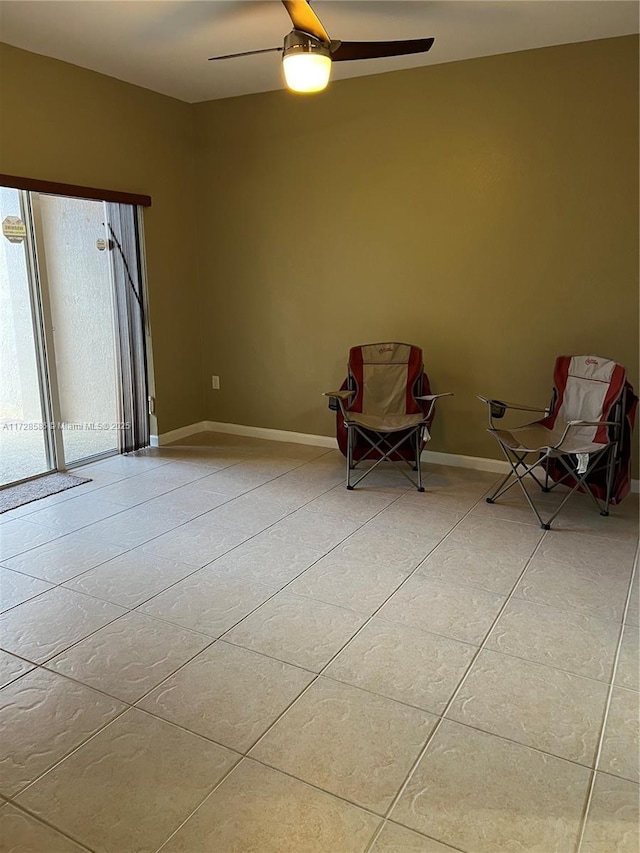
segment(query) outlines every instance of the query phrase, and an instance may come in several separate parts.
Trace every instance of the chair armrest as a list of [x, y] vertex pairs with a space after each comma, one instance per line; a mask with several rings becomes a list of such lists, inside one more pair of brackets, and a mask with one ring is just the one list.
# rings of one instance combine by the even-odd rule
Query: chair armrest
[[507, 410], [534, 412], [541, 413], [545, 415], [549, 415], [550, 409], [518, 404], [510, 403], [494, 399], [489, 399], [477, 394], [479, 400], [487, 404], [490, 428], [492, 430], [496, 428], [493, 422], [494, 418], [499, 419], [503, 418]]
[[516, 410], [534, 412], [540, 412], [549, 415], [550, 409], [541, 407], [510, 403], [495, 399], [488, 399], [478, 394], [477, 398], [490, 406], [500, 407], [505, 410], [509, 409]]
[[323, 392], [323, 396], [328, 397], [332, 397], [336, 398], [340, 400], [346, 400], [356, 392], [352, 390], [338, 390], [340, 391]]
[[415, 397], [416, 400], [433, 401], [441, 397], [449, 396], [453, 396], [453, 392], [445, 392], [440, 394], [420, 395]]
[[618, 422], [610, 421], [602, 422], [604, 421], [593, 421], [577, 420], [567, 421], [567, 427], [582, 426], [619, 426]]
[[452, 396], [454, 392], [445, 392], [440, 394], [435, 394], [423, 395], [415, 396], [416, 401], [425, 401], [430, 403], [428, 410], [425, 415], [425, 420], [428, 421], [431, 417], [433, 413], [436, 401], [439, 397]]
[[341, 411], [344, 418], [346, 418], [346, 412], [345, 405], [349, 405], [349, 399], [355, 394], [354, 390], [345, 389], [336, 391], [324, 392], [322, 395], [329, 398], [329, 409], [333, 411]]
[[564, 429], [561, 437], [558, 443], [553, 448], [557, 450], [561, 449], [564, 442], [567, 438], [572, 428], [590, 426], [594, 427], [607, 426], [619, 426], [618, 422], [605, 421], [607, 422], [597, 421], [573, 420], [567, 422]]

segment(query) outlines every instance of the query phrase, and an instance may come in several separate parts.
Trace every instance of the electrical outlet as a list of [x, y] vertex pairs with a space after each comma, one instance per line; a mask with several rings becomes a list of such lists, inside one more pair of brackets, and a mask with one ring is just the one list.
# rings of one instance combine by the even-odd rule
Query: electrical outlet
[[219, 390], [220, 388], [220, 377], [213, 374], [212, 379], [212, 389], [215, 390]]

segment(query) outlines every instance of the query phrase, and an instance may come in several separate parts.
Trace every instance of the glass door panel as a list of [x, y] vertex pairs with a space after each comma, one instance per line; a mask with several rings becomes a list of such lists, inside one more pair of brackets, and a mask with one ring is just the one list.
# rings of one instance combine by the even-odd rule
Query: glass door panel
[[48, 422], [46, 398], [43, 389], [47, 386], [42, 382], [43, 364], [40, 347], [40, 312], [35, 289], [31, 285], [28, 257], [29, 242], [27, 217], [22, 202], [23, 194], [18, 190], [0, 187], [0, 219], [2, 226], [0, 237], [0, 486], [48, 472], [54, 468]]
[[119, 399], [117, 373], [115, 322], [112, 281], [103, 202], [49, 195], [39, 195], [34, 201], [39, 244], [38, 257], [41, 279], [46, 278], [47, 301], [51, 324], [51, 345], [57, 388], [54, 394], [54, 408], [60, 422], [65, 466], [95, 455], [118, 450]]

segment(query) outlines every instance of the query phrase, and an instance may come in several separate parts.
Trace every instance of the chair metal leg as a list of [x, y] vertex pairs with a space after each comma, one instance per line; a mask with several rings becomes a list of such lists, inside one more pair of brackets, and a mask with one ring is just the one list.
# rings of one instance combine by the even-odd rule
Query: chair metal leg
[[[511, 449], [507, 450], [501, 443], [500, 446], [512, 470], [502, 479], [490, 497], [486, 498], [487, 503], [494, 503], [504, 494], [512, 488], [515, 484], [528, 475], [532, 477], [542, 489], [542, 485], [533, 472], [536, 467], [541, 463], [539, 459], [532, 465], [528, 466], [525, 460], [526, 452], [519, 454]], [[522, 476], [518, 472], [521, 466], [524, 470]], [[511, 456], [511, 454], [515, 460], [515, 464]]]
[[604, 516], [609, 516], [609, 507], [613, 486], [616, 465], [616, 461], [618, 445], [616, 441], [611, 447], [608, 461], [607, 472], [607, 489], [604, 510], [601, 510], [600, 514]]
[[486, 498], [486, 502], [491, 504], [495, 502], [496, 500], [503, 492], [501, 491], [503, 486], [513, 477], [513, 471], [509, 471], [496, 487], [492, 495]]
[[347, 425], [347, 453], [346, 457], [347, 471], [347, 483], [346, 487], [348, 491], [353, 489], [351, 483], [351, 471], [353, 467], [352, 459], [353, 447], [352, 428]]
[[417, 485], [417, 490], [420, 492], [424, 492], [425, 490], [422, 484], [421, 458], [422, 438], [422, 429], [419, 429], [416, 434], [415, 450], [416, 454]]
[[[370, 468], [363, 472], [358, 478], [353, 481], [350, 480], [348, 474], [348, 483], [347, 488], [352, 489], [375, 469], [384, 461], [392, 461], [391, 456], [404, 444], [412, 440], [413, 434], [403, 436], [400, 440], [392, 445], [387, 435], [394, 435], [392, 434], [378, 434], [378, 441], [374, 441], [367, 433], [356, 425], [352, 425], [348, 427], [348, 438], [353, 430], [371, 445], [371, 449], [359, 461], [366, 459], [368, 454], [374, 451], [378, 451], [381, 455]], [[415, 482], [402, 467], [398, 468], [414, 487]], [[353, 438], [351, 445], [347, 444], [348, 455], [352, 456], [353, 448]], [[414, 433], [421, 431], [419, 426], [414, 431]], [[350, 470], [357, 467], [351, 463]]]
[[592, 460], [587, 469], [581, 476], [571, 469], [565, 460], [564, 456], [558, 456], [561, 463], [570, 476], [575, 480], [575, 484], [568, 493], [553, 515], [549, 520], [550, 523], [559, 513], [565, 504], [576, 491], [581, 487], [583, 487], [599, 512], [602, 512], [602, 505], [588, 487], [586, 483], [587, 478], [598, 464], [603, 456], [611, 448], [608, 446], [602, 450], [592, 454]]
[[[524, 485], [524, 478], [531, 473], [531, 469], [542, 462], [546, 464], [551, 457], [550, 450], [532, 466], [528, 467], [522, 463], [522, 458], [515, 453], [514, 454], [518, 461], [514, 463], [505, 447], [501, 445], [504, 454], [511, 466], [513, 475], [520, 486], [531, 509], [538, 520], [542, 529], [550, 530], [552, 523], [572, 496], [581, 486], [585, 487], [598, 509], [602, 508], [595, 497], [586, 486], [586, 479], [599, 462], [603, 454], [608, 451], [609, 447], [605, 448], [601, 451], [594, 454], [591, 463], [585, 472], [580, 476], [576, 474], [567, 463], [563, 455], [556, 455], [575, 483], [551, 516], [544, 520], [532, 500]], [[518, 469], [521, 464], [525, 469], [521, 475]]]
[[[531, 466], [527, 466], [524, 461], [524, 455], [519, 457], [517, 453], [513, 453], [517, 460], [514, 464], [506, 448], [501, 444], [504, 454], [512, 469], [512, 473], [521, 488], [526, 500], [535, 516], [538, 520], [542, 529], [549, 530], [551, 524], [545, 523], [533, 502], [524, 484], [525, 477], [539, 464], [539, 459]], [[521, 465], [524, 469], [524, 473], [520, 474], [518, 469]], [[500, 494], [504, 493], [510, 486], [505, 489]]]

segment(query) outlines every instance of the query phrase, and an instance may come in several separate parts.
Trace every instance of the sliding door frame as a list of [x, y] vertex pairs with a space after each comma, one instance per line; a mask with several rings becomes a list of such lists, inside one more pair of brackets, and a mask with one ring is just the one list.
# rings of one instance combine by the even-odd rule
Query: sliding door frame
[[35, 267], [41, 312], [42, 341], [44, 350], [50, 415], [50, 430], [55, 452], [54, 461], [56, 470], [66, 470], [62, 432], [60, 428], [61, 418], [59, 391], [55, 367], [56, 361], [52, 314], [41, 217], [38, 194], [25, 190], [29, 206], [33, 236], [32, 257], [35, 261]]
[[[139, 204], [136, 208], [138, 231], [138, 246], [141, 282], [141, 291], [144, 308], [144, 321], [148, 399], [147, 413], [150, 419], [156, 417], [155, 403], [156, 397], [152, 339], [149, 306], [148, 279], [144, 215], [144, 207]], [[151, 434], [151, 419], [148, 426]]]
[[37, 479], [57, 471], [57, 451], [53, 427], [54, 413], [50, 391], [51, 381], [45, 334], [45, 324], [36, 252], [36, 242], [31, 205], [30, 192], [18, 188], [18, 196], [21, 219], [26, 225], [24, 241], [26, 271], [36, 367], [41, 415], [43, 419], [39, 432], [43, 432], [46, 470], [2, 485], [2, 489]]
[[[48, 275], [43, 226], [40, 205], [40, 196], [44, 194], [73, 199], [78, 197], [32, 190], [25, 192], [30, 204], [34, 236], [34, 256], [36, 260], [36, 268], [39, 272], [39, 293], [41, 298], [43, 335], [46, 354], [45, 359], [49, 384], [50, 405], [53, 427], [51, 431], [55, 450], [55, 470], [70, 470], [120, 454], [123, 448], [123, 437], [121, 431], [117, 431], [117, 444], [114, 448], [72, 461], [66, 459], [64, 443], [62, 408], [60, 400], [60, 392], [57, 379], [55, 341], [49, 277]], [[112, 325], [112, 334], [119, 364], [119, 336], [116, 328], [115, 305], [115, 287], [112, 250], [109, 250], [108, 259]], [[117, 420], [122, 421], [121, 401], [122, 395], [120, 370], [115, 370], [116, 386]], [[108, 247], [110, 243], [107, 227], [107, 208], [104, 200], [90, 199], [102, 203], [102, 210], [104, 221], [104, 238]]]
[[[60, 396], [56, 367], [56, 357], [50, 289], [39, 196], [43, 194], [71, 198], [83, 198], [102, 202], [104, 215], [105, 236], [109, 250], [109, 272], [111, 292], [114, 341], [118, 352], [120, 345], [115, 307], [115, 275], [113, 250], [108, 229], [108, 201], [133, 206], [136, 229], [136, 246], [144, 324], [144, 363], [148, 398], [144, 402], [144, 412], [147, 418], [155, 415], [155, 390], [151, 331], [148, 310], [148, 287], [145, 249], [143, 208], [151, 205], [151, 197], [120, 192], [0, 175], [0, 185], [18, 190], [21, 216], [26, 225], [25, 254], [35, 351], [38, 391], [42, 411], [46, 470], [6, 485], [11, 485], [32, 480], [47, 474], [71, 469], [122, 453], [124, 445], [124, 434], [118, 430], [117, 447], [76, 461], [67, 462], [65, 455]], [[122, 406], [122, 377], [117, 369], [118, 407]]]

